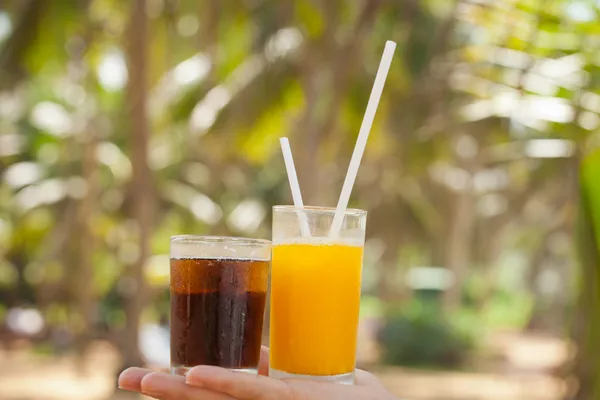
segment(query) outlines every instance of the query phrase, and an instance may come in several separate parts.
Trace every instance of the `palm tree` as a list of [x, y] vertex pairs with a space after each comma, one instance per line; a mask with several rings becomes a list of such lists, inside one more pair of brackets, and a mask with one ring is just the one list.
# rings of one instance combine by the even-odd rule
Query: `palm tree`
[[144, 271], [144, 267], [150, 254], [150, 239], [153, 227], [152, 222], [153, 203], [152, 198], [153, 193], [150, 170], [148, 164], [148, 146], [150, 131], [147, 112], [148, 86], [149, 69], [148, 64], [148, 20], [145, 0], [137, 0], [132, 3], [128, 33], [129, 38], [128, 49], [129, 84], [128, 91], [130, 138], [129, 144], [132, 162], [131, 203], [130, 208], [131, 214], [137, 225], [138, 256], [128, 268], [125, 275], [130, 281], [129, 289], [126, 294], [125, 312], [126, 316], [126, 325], [122, 337], [121, 350], [124, 366], [143, 365], [143, 361], [138, 344], [140, 323], [140, 318], [147, 301], [147, 292]]

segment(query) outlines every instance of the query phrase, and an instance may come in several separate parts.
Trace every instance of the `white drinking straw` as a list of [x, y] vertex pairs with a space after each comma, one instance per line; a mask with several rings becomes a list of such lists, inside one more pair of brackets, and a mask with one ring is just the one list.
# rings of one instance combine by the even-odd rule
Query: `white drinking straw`
[[396, 47], [396, 43], [392, 41], [387, 41], [367, 106], [367, 108], [362, 122], [357, 140], [351, 159], [337, 206], [332, 225], [329, 234], [330, 237], [337, 237], [341, 228], [345, 212], [358, 171], [378, 106]]
[[287, 172], [288, 178], [295, 207], [299, 211], [298, 214], [300, 222], [300, 229], [303, 237], [311, 237], [310, 229], [306, 215], [304, 212], [304, 207], [299, 184], [288, 138], [282, 137], [280, 140], [281, 147]]

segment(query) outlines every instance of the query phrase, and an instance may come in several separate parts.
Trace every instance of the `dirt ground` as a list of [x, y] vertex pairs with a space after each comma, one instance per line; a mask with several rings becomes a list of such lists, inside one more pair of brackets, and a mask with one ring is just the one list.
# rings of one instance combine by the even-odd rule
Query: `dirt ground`
[[[559, 400], [566, 390], [566, 383], [557, 377], [556, 371], [569, 355], [569, 347], [565, 342], [552, 338], [528, 334], [500, 333], [489, 339], [484, 354], [473, 361], [473, 372], [422, 371], [402, 368], [374, 366], [370, 369], [377, 374], [388, 388], [403, 399], [415, 400]], [[0, 400], [124, 400], [133, 398], [115, 390], [114, 380], [118, 358], [114, 349], [106, 343], [95, 343], [83, 368], [72, 355], [58, 358], [43, 357], [22, 349], [0, 352]], [[363, 354], [369, 351], [367, 346], [359, 349]], [[369, 357], [363, 357], [363, 364], [368, 365]]]

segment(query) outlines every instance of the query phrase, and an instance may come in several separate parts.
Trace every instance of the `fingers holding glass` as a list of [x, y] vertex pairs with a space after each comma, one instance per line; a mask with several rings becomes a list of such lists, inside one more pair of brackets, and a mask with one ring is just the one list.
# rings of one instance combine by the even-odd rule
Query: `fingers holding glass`
[[124, 390], [136, 392], [161, 400], [237, 400], [226, 394], [212, 391], [207, 389], [195, 386], [187, 385], [184, 377], [137, 368], [130, 368], [122, 373], [119, 379], [119, 387]]

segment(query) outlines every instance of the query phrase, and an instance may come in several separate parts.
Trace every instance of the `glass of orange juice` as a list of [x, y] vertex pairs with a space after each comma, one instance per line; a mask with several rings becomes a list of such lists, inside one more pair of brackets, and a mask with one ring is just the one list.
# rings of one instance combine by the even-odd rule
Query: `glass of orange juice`
[[[300, 211], [293, 206], [274, 206], [273, 211], [273, 237], [271, 279], [270, 350], [269, 375], [276, 378], [305, 378], [349, 384], [354, 383], [363, 255], [367, 211], [353, 209], [346, 209], [341, 230], [335, 237], [330, 237], [329, 233], [335, 212], [334, 208], [306, 207]], [[309, 232], [301, 230], [301, 224], [309, 228]]]

